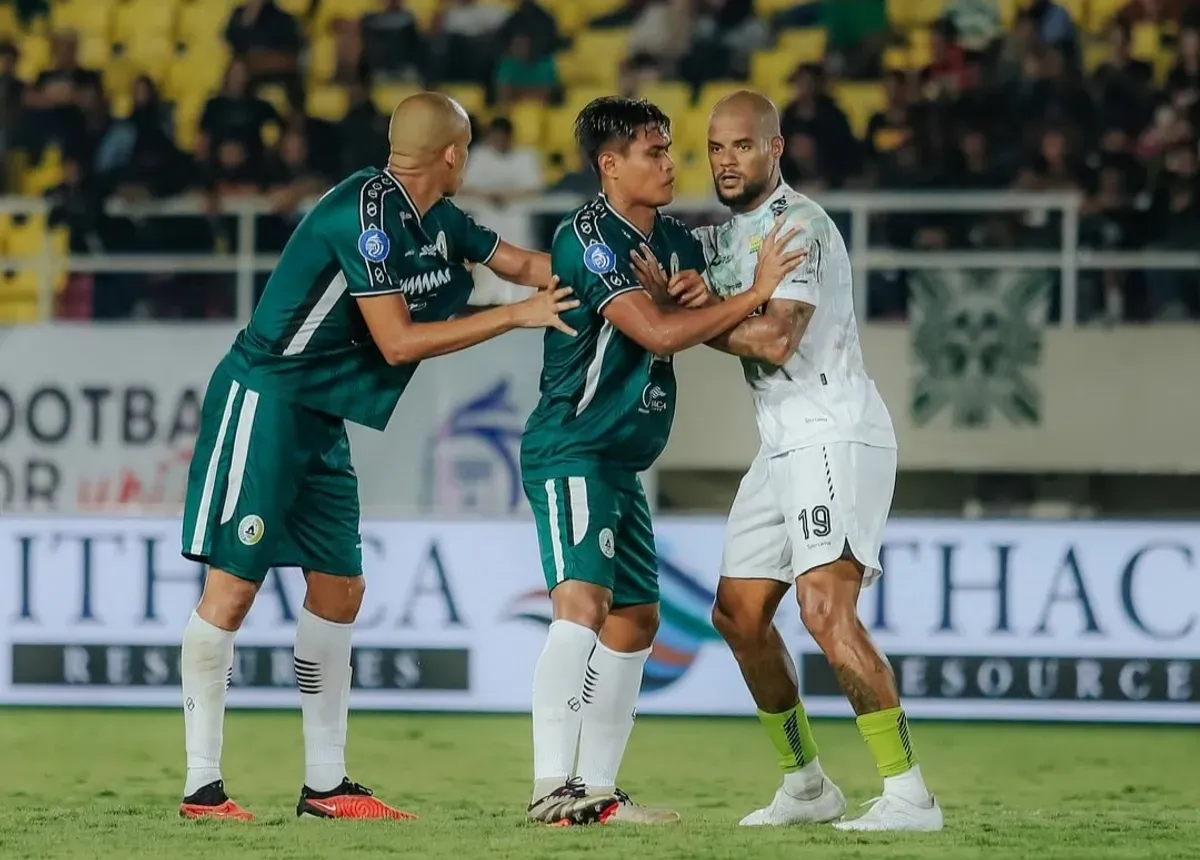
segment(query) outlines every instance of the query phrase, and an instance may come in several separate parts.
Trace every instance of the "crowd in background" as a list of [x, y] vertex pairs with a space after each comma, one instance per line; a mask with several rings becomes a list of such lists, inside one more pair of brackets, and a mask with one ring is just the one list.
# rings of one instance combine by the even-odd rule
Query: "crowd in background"
[[[1197, 123], [1200, 118], [1200, 1], [1131, 0], [1107, 27], [1108, 53], [1103, 63], [1085, 72], [1081, 33], [1066, 8], [1050, 0], [1025, 2], [1013, 28], [1004, 29], [997, 0], [949, 0], [933, 31], [930, 64], [917, 70], [887, 69], [884, 60], [892, 35], [883, 0], [805, 2], [767, 18], [756, 15], [753, 0], [632, 0], [591, 26], [630, 28], [619, 88], [633, 95], [648, 81], [683, 80], [697, 89], [708, 81], [746, 79], [752, 55], [788, 28], [823, 27], [830, 33], [827, 61], [795, 67], [783, 111], [784, 178], [801, 190], [860, 189], [917, 190], [1081, 189], [1086, 197], [1079, 237], [1083, 246], [1108, 250], [1149, 249], [1192, 250], [1200, 246]], [[105, 200], [154, 198], [196, 192], [209, 199], [267, 193], [280, 214], [259, 224], [259, 250], [278, 250], [286, 239], [299, 203], [356, 168], [383, 162], [388, 118], [371, 99], [371, 87], [381, 81], [412, 81], [428, 87], [467, 82], [486, 86], [489, 103], [501, 107], [532, 98], [552, 102], [563, 98], [554, 58], [565, 42], [553, 16], [534, 0], [507, 7], [482, 0], [444, 0], [431, 26], [422, 30], [404, 0], [388, 0], [361, 20], [333, 20], [337, 48], [334, 80], [348, 88], [349, 110], [339, 122], [304, 115], [305, 53], [302, 23], [271, 0], [249, 0], [232, 12], [224, 33], [233, 57], [221, 88], [205, 105], [194, 147], [177, 145], [172, 112], [148, 77], [134, 82], [131, 113], [115, 119], [101, 74], [79, 65], [77, 37], [67, 32], [53, 34], [52, 66], [30, 82], [17, 78], [19, 44], [0, 45], [0, 145], [36, 160], [45, 147], [58, 146], [64, 157], [63, 183], [49, 192], [58, 219], [69, 224], [76, 251], [209, 250], [232, 244], [228, 219], [198, 218], [183, 231], [178, 222], [105, 216]], [[871, 244], [915, 249], [1057, 248], [1061, 235], [1055, 216], [891, 216], [874, 224]], [[545, 182], [539, 154], [513, 146], [512, 127], [500, 112], [478, 129], [465, 189], [494, 203], [553, 189], [591, 192], [596, 182], [584, 171]], [[1193, 273], [1159, 272], [1146, 275], [1102, 273], [1085, 280], [1080, 301], [1085, 319], [1115, 313], [1133, 319], [1200, 317], [1200, 293]], [[859, 138], [831, 92], [832, 80], [884, 79], [888, 101]], [[1144, 19], [1171, 24], [1173, 59], [1165, 80], [1131, 52], [1131, 28]], [[906, 311], [901, 273], [878, 273], [872, 291], [872, 315], [899, 317]], [[226, 298], [166, 310], [201, 317], [228, 312]], [[288, 104], [275, 106], [256, 94], [262, 84], [283, 85]], [[136, 303], [116, 292], [112, 308], [95, 307], [100, 316], [129, 314]]]

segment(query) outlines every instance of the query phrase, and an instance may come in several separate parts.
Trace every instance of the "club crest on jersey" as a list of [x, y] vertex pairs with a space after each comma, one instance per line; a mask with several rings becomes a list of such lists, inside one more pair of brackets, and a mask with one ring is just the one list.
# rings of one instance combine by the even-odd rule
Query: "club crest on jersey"
[[750, 253], [755, 253], [760, 250], [763, 240], [762, 235], [757, 234], [750, 237], [748, 245], [748, 249]]
[[669, 259], [669, 275], [673, 277], [680, 272], [680, 261], [677, 253], [672, 253]]
[[584, 248], [584, 260], [586, 268], [591, 272], [598, 275], [603, 275], [612, 272], [616, 266], [615, 254], [605, 243], [594, 243]]
[[390, 250], [390, 241], [384, 231], [376, 228], [369, 228], [360, 235], [358, 242], [358, 248], [362, 256], [370, 262], [379, 263], [386, 259]]

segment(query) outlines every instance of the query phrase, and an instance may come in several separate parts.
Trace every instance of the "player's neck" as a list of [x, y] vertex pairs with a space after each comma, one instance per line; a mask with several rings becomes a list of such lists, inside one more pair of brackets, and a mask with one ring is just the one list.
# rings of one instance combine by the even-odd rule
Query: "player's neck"
[[753, 212], [774, 196], [779, 190], [782, 183], [782, 179], [780, 174], [777, 170], [773, 172], [771, 179], [767, 182], [766, 190], [744, 205], [736, 207], [730, 207], [731, 213], [738, 215]]
[[608, 206], [621, 217], [637, 229], [643, 236], [648, 237], [652, 233], [658, 208], [632, 202], [623, 198], [618, 192], [605, 189], [602, 194]]
[[389, 173], [396, 181], [402, 185], [419, 217], [423, 217], [428, 211], [443, 195], [442, 190], [433, 183], [422, 171], [400, 168], [389, 162], [387, 169]]

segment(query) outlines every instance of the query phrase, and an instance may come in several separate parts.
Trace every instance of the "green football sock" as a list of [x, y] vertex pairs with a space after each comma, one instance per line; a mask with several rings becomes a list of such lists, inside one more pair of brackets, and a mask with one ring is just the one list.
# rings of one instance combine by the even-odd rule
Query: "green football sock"
[[758, 716], [778, 754], [778, 763], [783, 773], [793, 773], [817, 758], [818, 751], [806, 713], [801, 702], [784, 712], [773, 714], [758, 710]]
[[881, 777], [897, 776], [910, 770], [916, 765], [917, 761], [910, 738], [908, 723], [902, 709], [897, 707], [859, 716], [856, 721], [861, 734], [876, 762], [878, 772]]

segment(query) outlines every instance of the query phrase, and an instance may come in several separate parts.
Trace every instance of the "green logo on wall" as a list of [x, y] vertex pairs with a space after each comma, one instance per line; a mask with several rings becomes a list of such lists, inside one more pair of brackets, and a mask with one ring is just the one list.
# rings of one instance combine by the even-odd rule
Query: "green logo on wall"
[[909, 278], [911, 343], [916, 371], [911, 406], [915, 424], [925, 425], [946, 408], [950, 410], [952, 426], [969, 428], [989, 426], [996, 412], [1013, 425], [1038, 424], [1041, 416], [1041, 400], [1037, 377], [1052, 276], [1044, 271], [1013, 271], [945, 270], [913, 273]]

